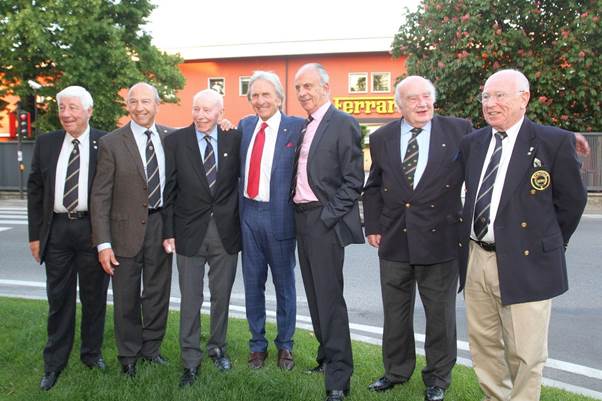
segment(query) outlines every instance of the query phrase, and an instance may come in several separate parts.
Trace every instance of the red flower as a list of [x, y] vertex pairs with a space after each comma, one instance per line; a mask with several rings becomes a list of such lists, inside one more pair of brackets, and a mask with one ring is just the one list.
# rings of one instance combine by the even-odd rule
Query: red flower
[[470, 18], [470, 14], [466, 13], [468, 14], [463, 15], [461, 18], [462, 22], [465, 22], [469, 20]]
[[567, 121], [569, 119], [568, 115], [564, 114], [562, 115], [561, 115], [560, 119], [563, 121]]
[[547, 97], [545, 96], [540, 96], [538, 99], [540, 103], [545, 104], [547, 100]]

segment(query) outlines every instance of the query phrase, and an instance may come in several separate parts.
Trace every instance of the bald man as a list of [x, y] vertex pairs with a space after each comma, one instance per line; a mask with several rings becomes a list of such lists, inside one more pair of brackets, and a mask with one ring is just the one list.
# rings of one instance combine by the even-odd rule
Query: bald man
[[574, 134], [557, 128], [536, 124], [525, 116], [530, 96], [529, 82], [521, 72], [514, 70], [500, 70], [487, 79], [481, 97], [483, 115], [489, 125], [464, 138], [460, 145], [466, 185], [460, 264], [461, 287], [464, 287], [470, 349], [475, 372], [486, 400], [507, 401], [536, 401], [540, 399], [542, 371], [547, 357], [547, 342], [552, 298], [568, 290], [565, 251], [571, 236], [577, 227], [586, 203], [586, 192], [580, 176], [580, 164], [576, 155]]

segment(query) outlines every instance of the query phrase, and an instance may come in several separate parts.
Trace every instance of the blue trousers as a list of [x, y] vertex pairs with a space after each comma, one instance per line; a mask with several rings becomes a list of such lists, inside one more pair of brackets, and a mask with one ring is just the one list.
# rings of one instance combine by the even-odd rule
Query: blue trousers
[[277, 322], [278, 334], [274, 341], [278, 349], [292, 350], [296, 319], [296, 296], [294, 268], [295, 264], [295, 239], [278, 240], [275, 238], [268, 202], [257, 202], [244, 198], [244, 205], [241, 222], [243, 246], [242, 259], [242, 268], [244, 281], [246, 313], [251, 337], [249, 344], [251, 352], [266, 352], [268, 345], [265, 335], [266, 310], [265, 305], [265, 285], [269, 266], [276, 292], [277, 308]]

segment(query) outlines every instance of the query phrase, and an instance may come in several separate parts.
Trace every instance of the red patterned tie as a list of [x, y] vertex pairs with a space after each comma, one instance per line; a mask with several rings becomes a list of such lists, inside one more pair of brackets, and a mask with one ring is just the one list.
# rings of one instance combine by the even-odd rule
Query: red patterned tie
[[249, 167], [247, 190], [248, 196], [252, 199], [258, 195], [260, 176], [261, 162], [265, 139], [265, 130], [268, 125], [264, 122], [263, 122], [256, 136], [253, 147]]

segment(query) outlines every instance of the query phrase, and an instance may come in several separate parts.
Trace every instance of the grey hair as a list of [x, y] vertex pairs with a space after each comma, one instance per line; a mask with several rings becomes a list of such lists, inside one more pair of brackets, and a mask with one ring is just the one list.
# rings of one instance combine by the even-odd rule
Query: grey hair
[[88, 109], [93, 107], [93, 99], [90, 93], [84, 88], [80, 86], [69, 86], [58, 92], [56, 96], [57, 104], [60, 105], [62, 98], [67, 97], [74, 97], [79, 99], [84, 109]]
[[521, 71], [514, 69], [503, 69], [497, 71], [488, 78], [487, 81], [493, 77], [499, 74], [511, 74], [517, 79], [518, 89], [520, 91], [530, 92], [530, 86], [529, 82], [527, 78]]
[[300, 71], [304, 69], [313, 69], [317, 71], [320, 77], [320, 84], [322, 85], [329, 84], [329, 78], [330, 80], [328, 73], [324, 67], [321, 64], [317, 63], [309, 63], [304, 65], [298, 70]]
[[395, 89], [394, 99], [397, 106], [401, 108], [401, 99], [400, 90], [402, 85], [411, 79], [420, 78], [426, 82], [429, 88], [429, 90], [433, 99], [433, 103], [436, 102], [436, 89], [433, 83], [429, 80], [421, 76], [413, 75], [414, 76], [409, 76], [400, 81], [396, 86]]
[[138, 82], [130, 87], [127, 94], [127, 98], [129, 99], [133, 90], [138, 87], [141, 86], [145, 87], [149, 89], [150, 89], [153, 94], [156, 103], [159, 104], [161, 101], [158, 91], [154, 86], [145, 82]]
[[260, 80], [264, 80], [270, 82], [274, 87], [276, 94], [281, 101], [284, 102], [284, 90], [278, 76], [275, 73], [266, 71], [259, 71], [254, 71], [254, 72], [249, 81], [249, 89], [247, 95], [248, 100], [251, 101], [251, 88], [255, 81]]
[[207, 97], [215, 101], [220, 107], [222, 110], [224, 107], [223, 97], [221, 94], [214, 90], [210, 89], [203, 89], [195, 94], [193, 97], [193, 105], [199, 98], [203, 97]]

